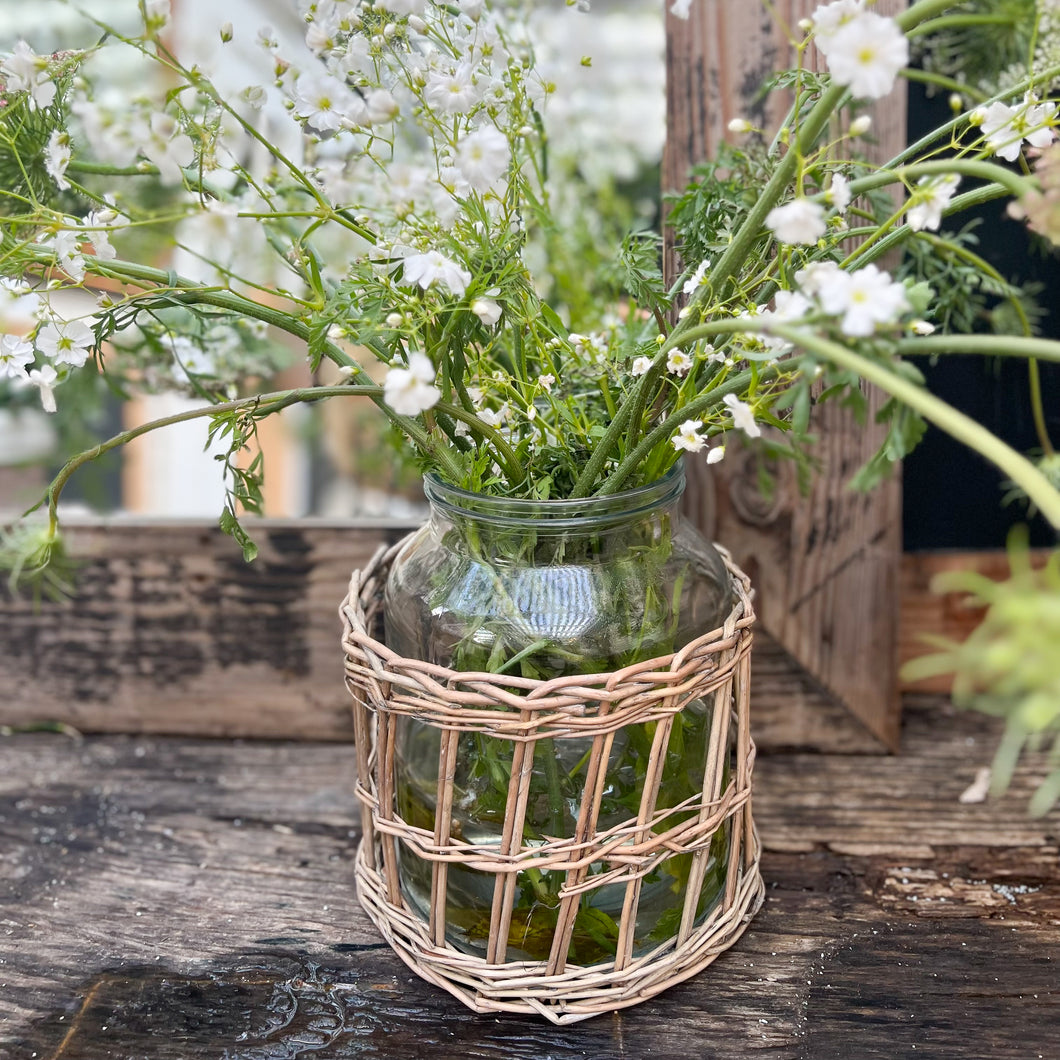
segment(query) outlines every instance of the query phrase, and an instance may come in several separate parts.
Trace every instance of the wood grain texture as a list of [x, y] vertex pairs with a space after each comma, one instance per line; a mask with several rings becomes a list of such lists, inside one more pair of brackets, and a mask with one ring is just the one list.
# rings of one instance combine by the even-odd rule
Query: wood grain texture
[[965, 1060], [1053, 1057], [1060, 1034], [1060, 877], [1056, 816], [1035, 823], [1024, 816], [1036, 762], [1022, 768], [1009, 795], [995, 803], [962, 807], [956, 796], [991, 750], [998, 730], [990, 720], [948, 712], [936, 698], [911, 702], [900, 756], [791, 754], [760, 757], [756, 782], [756, 813], [765, 850], [766, 904], [740, 943], [703, 974], [636, 1008], [564, 1029], [530, 1018], [474, 1016], [445, 994], [414, 978], [380, 941], [354, 900], [352, 856], [358, 836], [352, 748], [338, 743], [231, 742], [154, 737], [23, 735], [0, 740], [0, 1056], [13, 1060], [152, 1060], [292, 1058], [456, 1057], [493, 1060], [777, 1057], [795, 1060], [930, 1058]]
[[[236, 544], [205, 522], [95, 521], [69, 525], [70, 549], [80, 565], [74, 598], [64, 604], [0, 598], [0, 725], [19, 726], [59, 721], [87, 733], [116, 732], [297, 739], [353, 739], [349, 695], [344, 687], [338, 609], [354, 568], [362, 567], [380, 544], [394, 542], [412, 528], [398, 523], [341, 526], [304, 520], [248, 523], [262, 551], [256, 562], [246, 565]], [[757, 638], [752, 696], [755, 738], [766, 747], [812, 747], [836, 751], [880, 748], [876, 741], [854, 721], [767, 636]]]
[[254, 564], [245, 563], [238, 547], [212, 524], [113, 520], [68, 525], [69, 548], [78, 562], [75, 596], [62, 604], [0, 597], [0, 724], [18, 725], [43, 719], [58, 720], [90, 732], [159, 732], [200, 735], [350, 739], [349, 697], [343, 687], [337, 611], [353, 568], [365, 563], [381, 541], [394, 542], [411, 528], [403, 525], [341, 526], [305, 522], [248, 524], [262, 551]]
[[[896, 747], [900, 720], [896, 672], [898, 568], [901, 546], [901, 486], [897, 476], [868, 495], [854, 494], [845, 487], [851, 475], [875, 452], [884, 434], [871, 418], [883, 399], [869, 391], [869, 424], [858, 424], [843, 410], [829, 404], [817, 409], [812, 425], [821, 466], [809, 496], [800, 497], [782, 468], [775, 497], [763, 497], [757, 490], [753, 455], [731, 443], [724, 463], [708, 470], [702, 461], [690, 461], [688, 511], [731, 550], [738, 564], [750, 572], [758, 588], [757, 606], [764, 627], [777, 638], [790, 655], [888, 747]], [[663, 166], [664, 192], [684, 187], [690, 166], [712, 156], [727, 133], [728, 120], [745, 116], [772, 135], [783, 120], [789, 103], [778, 93], [760, 100], [758, 89], [775, 70], [789, 62], [790, 45], [783, 29], [812, 14], [817, 0], [784, 0], [770, 5], [706, 0], [693, 5], [688, 22], [668, 15], [668, 137]], [[876, 143], [871, 152], [882, 160], [905, 145], [904, 86], [900, 83], [892, 94], [871, 109]], [[887, 15], [905, 7], [901, 0], [881, 0], [876, 9]], [[671, 245], [666, 258], [672, 280], [678, 265]], [[811, 66], [817, 58], [812, 47], [806, 53]]]

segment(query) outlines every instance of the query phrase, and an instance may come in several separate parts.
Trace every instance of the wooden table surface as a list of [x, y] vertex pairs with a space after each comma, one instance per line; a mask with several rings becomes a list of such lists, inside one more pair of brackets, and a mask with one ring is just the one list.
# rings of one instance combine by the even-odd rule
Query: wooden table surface
[[756, 767], [755, 814], [764, 844], [765, 905], [744, 937], [703, 974], [637, 1007], [565, 1028], [528, 1018], [478, 1017], [408, 972], [377, 936], [352, 894], [352, 859], [357, 839], [352, 747], [342, 743], [249, 742], [162, 737], [15, 734], [0, 738], [0, 1055], [15, 1060], [338, 1058], [698, 1058], [1044, 1058], [1060, 1058], [1060, 812], [1036, 821], [1025, 816], [1034, 762], [1028, 762], [1003, 800], [963, 805], [958, 799], [997, 745], [994, 723], [926, 699], [907, 704], [901, 755], [762, 752]]

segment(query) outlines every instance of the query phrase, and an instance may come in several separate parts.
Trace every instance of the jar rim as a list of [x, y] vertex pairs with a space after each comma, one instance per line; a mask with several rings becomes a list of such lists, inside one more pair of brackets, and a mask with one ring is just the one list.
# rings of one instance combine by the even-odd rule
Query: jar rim
[[685, 473], [683, 463], [679, 461], [662, 477], [652, 482], [613, 494], [574, 499], [564, 498], [541, 500], [505, 497], [477, 493], [447, 483], [433, 472], [424, 476], [424, 492], [432, 507], [448, 515], [500, 526], [521, 527], [531, 523], [539, 527], [543, 521], [550, 531], [593, 528], [604, 524], [625, 523], [676, 501], [685, 490]]

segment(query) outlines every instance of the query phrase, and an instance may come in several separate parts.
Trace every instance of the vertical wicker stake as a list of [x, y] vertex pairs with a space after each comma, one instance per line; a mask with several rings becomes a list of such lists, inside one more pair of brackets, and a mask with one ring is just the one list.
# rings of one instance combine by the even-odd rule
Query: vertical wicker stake
[[[347, 683], [353, 695], [359, 776], [356, 790], [365, 812], [364, 834], [355, 867], [361, 904], [399, 956], [420, 976], [448, 990], [475, 1011], [535, 1013], [562, 1025], [637, 1003], [702, 970], [740, 936], [763, 899], [758, 842], [749, 811], [754, 749], [749, 730], [749, 664], [753, 616], [747, 579], [722, 552], [730, 573], [735, 603], [723, 627], [694, 640], [676, 653], [607, 674], [582, 674], [541, 681], [504, 675], [460, 672], [392, 653], [376, 636], [386, 572], [398, 547], [378, 553], [364, 571], [355, 573], [342, 610]], [[499, 839], [477, 841], [454, 826], [454, 785], [464, 733], [475, 733], [511, 745], [511, 766], [504, 823]], [[577, 740], [590, 747], [574, 834], [523, 841], [536, 748], [541, 741]], [[412, 825], [398, 813], [394, 742], [400, 717], [438, 729], [440, 746], [434, 822], [430, 830]], [[508, 959], [520, 873], [532, 871], [563, 874], [548, 960]], [[636, 817], [600, 826], [613, 740], [625, 727], [654, 725], [651, 750]], [[684, 710], [711, 710], [701, 792], [673, 807], [659, 801], [674, 719]], [[459, 865], [494, 876], [488, 938], [479, 953], [446, 928], [450, 867]], [[690, 867], [674, 935], [643, 945], [636, 933], [645, 877], [672, 857], [687, 857]], [[624, 897], [613, 958], [582, 966], [570, 962], [578, 913], [618, 886]], [[425, 918], [404, 899], [400, 868], [404, 859], [430, 866], [430, 906]], [[727, 845], [724, 892], [707, 914], [696, 916], [710, 859]]]

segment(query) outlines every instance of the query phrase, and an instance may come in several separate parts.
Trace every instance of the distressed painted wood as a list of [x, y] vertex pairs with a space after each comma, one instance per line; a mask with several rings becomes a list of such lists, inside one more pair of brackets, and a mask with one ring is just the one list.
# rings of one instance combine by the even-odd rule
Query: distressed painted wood
[[[865, 497], [845, 488], [850, 475], [875, 452], [883, 433], [870, 419], [882, 400], [874, 391], [868, 395], [870, 424], [858, 424], [841, 409], [828, 404], [818, 409], [811, 428], [820, 440], [816, 453], [822, 464], [808, 499], [799, 496], [784, 468], [774, 497], [763, 497], [757, 490], [752, 456], [730, 444], [725, 462], [710, 469], [695, 460], [690, 465], [689, 512], [732, 551], [737, 563], [751, 574], [759, 592], [756, 605], [764, 625], [792, 658], [890, 748], [897, 745], [900, 717], [895, 661], [897, 657], [898, 572], [901, 550], [901, 496], [898, 476]], [[728, 133], [727, 124], [734, 116], [746, 117], [772, 134], [783, 121], [788, 104], [776, 93], [765, 102], [757, 98], [758, 89], [775, 70], [787, 64], [790, 46], [781, 26], [792, 26], [815, 10], [817, 0], [780, 0], [771, 4], [704, 0], [692, 6], [688, 22], [668, 14], [668, 136], [663, 168], [664, 192], [683, 188], [691, 165], [710, 157]], [[905, 97], [902, 85], [872, 110], [877, 154], [882, 160], [905, 145]], [[894, 13], [905, 5], [899, 0], [879, 0], [880, 13]], [[666, 259], [672, 276], [677, 265], [671, 247]], [[807, 60], [812, 64], [817, 56], [811, 47]]]
[[761, 755], [757, 768], [756, 815], [764, 846], [765, 906], [739, 944], [703, 974], [638, 1007], [564, 1029], [533, 1019], [476, 1016], [411, 974], [379, 939], [354, 899], [352, 855], [358, 838], [352, 748], [338, 743], [198, 740], [178, 737], [22, 735], [0, 739], [0, 1051], [5, 1060], [186, 1060], [190, 1057], [281, 1058], [467, 1057], [471, 1060], [647, 1057], [734, 1060], [765, 1055], [792, 1060], [935, 1058], [965, 1060], [1055, 1057], [1060, 1033], [1060, 872], [1056, 815], [1037, 822], [1024, 816], [1036, 762], [1021, 767], [1011, 792], [999, 802], [962, 806], [957, 797], [992, 751], [998, 729], [990, 719], [948, 712], [937, 698], [910, 702], [900, 756], [795, 754]]
[[[247, 523], [262, 551], [254, 563], [246, 565], [237, 546], [210, 523], [126, 520], [69, 524], [70, 548], [80, 563], [75, 596], [66, 603], [0, 598], [0, 725], [19, 726], [49, 721], [65, 723], [85, 732], [138, 732], [212, 736], [350, 740], [352, 736], [349, 696], [344, 687], [337, 612], [354, 568], [363, 566], [379, 544], [395, 542], [412, 528], [399, 522], [342, 526], [310, 521]], [[809, 678], [794, 672], [787, 654], [766, 636], [756, 640], [752, 702], [756, 738], [762, 746], [862, 750], [879, 745]]]

